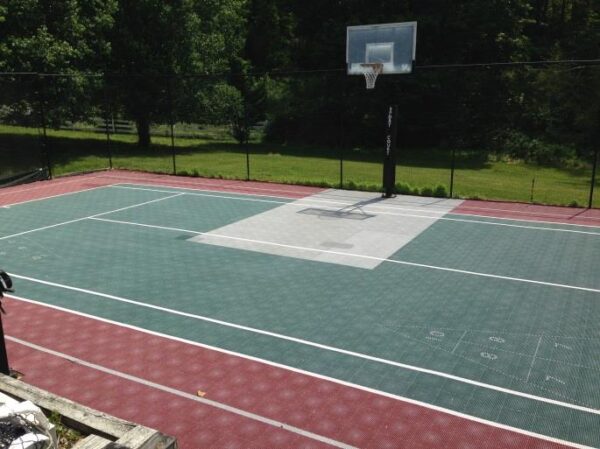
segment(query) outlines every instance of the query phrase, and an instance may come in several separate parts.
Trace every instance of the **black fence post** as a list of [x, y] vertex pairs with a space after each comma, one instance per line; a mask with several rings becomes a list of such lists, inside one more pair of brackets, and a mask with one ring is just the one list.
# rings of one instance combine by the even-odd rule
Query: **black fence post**
[[105, 77], [104, 82], [104, 91], [105, 123], [105, 128], [107, 147], [107, 154], [109, 162], [109, 167], [112, 171], [113, 165], [112, 156], [112, 152], [110, 134], [110, 126], [112, 115], [112, 108], [111, 103], [109, 100], [108, 90], [109, 82], [107, 77]]
[[40, 116], [42, 131], [42, 150], [45, 160], [48, 172], [48, 178], [52, 180], [52, 166], [50, 150], [50, 146], [47, 134], [46, 113], [46, 93], [45, 78], [43, 74], [38, 74], [38, 81], [40, 84], [39, 96], [38, 100], [40, 104]]
[[453, 198], [454, 179], [455, 167], [455, 149], [453, 146], [451, 156], [451, 164], [450, 183], [449, 194], [449, 198]]
[[600, 152], [598, 148], [596, 148], [594, 156], [591, 181], [590, 191], [589, 198], [588, 207], [590, 210], [593, 206], [594, 187], [596, 182], [596, 175], [598, 159], [599, 152]]
[[244, 140], [245, 151], [246, 157], [246, 180], [249, 181], [250, 179], [250, 162], [249, 145], [247, 141], [248, 140]]
[[2, 306], [1, 301], [4, 295], [4, 292], [13, 292], [13, 286], [12, 281], [10, 277], [7, 273], [0, 269], [0, 372], [6, 375], [10, 375], [10, 371], [9, 367], [7, 350], [6, 349], [5, 337], [3, 329], [2, 316], [5, 312]]
[[347, 77], [345, 73], [343, 73], [341, 82], [342, 88], [342, 97], [340, 102], [341, 106], [340, 115], [339, 126], [339, 130], [340, 134], [338, 140], [339, 148], [340, 166], [339, 164], [340, 181], [339, 188], [343, 190], [343, 181], [344, 175], [343, 171], [344, 159], [345, 132], [344, 113], [345, 111], [347, 86], [346, 83]]
[[243, 110], [243, 125], [244, 129], [242, 133], [242, 140], [241, 142], [244, 147], [246, 159], [246, 181], [250, 181], [250, 149], [249, 142], [251, 131], [250, 122], [249, 124], [250, 119], [248, 111], [248, 96], [244, 95], [247, 82], [243, 73], [241, 76], [241, 81], [240, 85], [243, 86], [242, 92]]
[[3, 328], [2, 317], [3, 312], [0, 309], [0, 372], [6, 375], [10, 375], [10, 371], [8, 361], [8, 357], [6, 348], [5, 339]]
[[343, 189], [343, 173], [344, 151], [344, 141], [345, 143], [344, 134], [344, 125], [343, 114], [341, 114], [340, 119], [340, 128], [339, 149], [340, 163], [339, 168], [340, 178], [339, 189]]
[[174, 106], [172, 87], [174, 76], [170, 76], [168, 80], [168, 88], [169, 110], [170, 131], [171, 139], [172, 161], [173, 171], [173, 175], [177, 175], [176, 166], [176, 153], [175, 148], [174, 125], [173, 105]]

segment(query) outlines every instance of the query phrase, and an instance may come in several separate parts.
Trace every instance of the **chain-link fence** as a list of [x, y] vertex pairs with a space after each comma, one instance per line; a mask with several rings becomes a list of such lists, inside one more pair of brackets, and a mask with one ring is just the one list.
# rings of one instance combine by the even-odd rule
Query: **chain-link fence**
[[40, 112], [43, 108], [40, 102], [38, 79], [34, 77], [14, 76], [2, 76], [0, 82], [0, 185], [8, 185], [34, 179], [43, 179], [49, 176], [47, 169], [50, 163], [46, 159], [47, 154], [44, 150], [44, 141], [42, 137], [40, 125]]
[[[409, 76], [380, 76], [374, 91], [366, 91], [362, 77], [349, 77], [342, 71], [214, 76], [166, 76], [7, 74], [0, 76], [0, 185], [33, 178], [116, 168], [182, 175], [255, 180], [381, 191], [385, 117], [388, 105], [399, 104], [399, 144], [396, 175], [398, 193], [445, 197], [477, 198], [563, 205], [600, 206], [600, 195], [591, 198], [593, 170], [600, 145], [598, 135], [600, 120], [588, 120], [595, 105], [592, 94], [588, 101], [585, 91], [598, 84], [600, 66], [560, 68], [518, 68], [510, 70], [450, 69], [442, 78], [429, 69], [417, 70]], [[569, 97], [569, 89], [552, 89], [560, 84], [577, 86]], [[585, 112], [578, 116], [572, 111], [580, 109]]]

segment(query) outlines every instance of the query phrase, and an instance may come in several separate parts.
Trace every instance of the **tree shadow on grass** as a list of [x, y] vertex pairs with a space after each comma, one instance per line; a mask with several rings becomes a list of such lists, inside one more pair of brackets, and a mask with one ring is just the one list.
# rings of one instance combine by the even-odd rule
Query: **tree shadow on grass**
[[[259, 142], [251, 142], [246, 146], [231, 142], [221, 142], [204, 138], [196, 143], [190, 138], [176, 142], [175, 151], [176, 156], [206, 155], [223, 153], [238, 154], [241, 158], [248, 151], [251, 155], [275, 155], [314, 158], [339, 161], [341, 156], [346, 161], [372, 163], [382, 163], [384, 150], [376, 148], [367, 149], [363, 148], [344, 149], [302, 144], [283, 144]], [[88, 134], [68, 136], [56, 136], [49, 131], [48, 142], [52, 164], [67, 168], [66, 171], [77, 171], [78, 164], [84, 164], [86, 169], [95, 168], [89, 158], [95, 158], [98, 169], [108, 167], [109, 148], [105, 135], [99, 133], [92, 136]], [[115, 160], [147, 160], [141, 168], [153, 171], [164, 171], [164, 167], [152, 168], [152, 161], [162, 161], [160, 165], [165, 165], [166, 158], [172, 158], [172, 149], [168, 138], [155, 136], [150, 148], [141, 148], [134, 142], [135, 136], [127, 135], [112, 135], [110, 143], [110, 153]], [[440, 148], [398, 148], [398, 165], [417, 168], [438, 168], [451, 169], [451, 150]], [[31, 155], [41, 155], [41, 137], [34, 133], [4, 132], [0, 134], [0, 145], [6, 148], [19, 150], [10, 152], [18, 155], [10, 158], [21, 158], [25, 160]], [[492, 164], [485, 152], [469, 151], [455, 151], [455, 168], [463, 170], [483, 170], [491, 168]], [[589, 177], [592, 170], [585, 163], [577, 166], [563, 166], [556, 168], [574, 178]], [[131, 138], [131, 142], [122, 141]]]

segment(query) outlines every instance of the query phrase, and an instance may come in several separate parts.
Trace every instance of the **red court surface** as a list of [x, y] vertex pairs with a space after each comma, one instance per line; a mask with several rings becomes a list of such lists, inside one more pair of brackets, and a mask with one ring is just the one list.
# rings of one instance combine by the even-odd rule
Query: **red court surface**
[[471, 200], [466, 200], [451, 213], [470, 215], [477, 215], [489, 217], [511, 219], [526, 221], [533, 221], [572, 224], [577, 225], [600, 226], [600, 209], [595, 209], [573, 208], [569, 207], [553, 206], [547, 206], [519, 203], [502, 202]]
[[[9, 314], [5, 322], [11, 368], [25, 373], [24, 381], [101, 411], [154, 428], [178, 438], [180, 448], [296, 448], [329, 447], [402, 448], [512, 448], [516, 449], [573, 447], [546, 438], [479, 419], [308, 373], [180, 340], [27, 301], [17, 296], [4, 301]], [[0, 205], [8, 205], [121, 183], [132, 183], [293, 198], [301, 198], [322, 191], [318, 188], [265, 183], [177, 177], [113, 170], [7, 188], [0, 190]], [[466, 201], [451, 213], [600, 226], [600, 211], [476, 201]]]
[[[132, 183], [204, 190], [213, 190], [226, 192], [292, 198], [302, 198], [322, 191], [325, 189], [313, 187], [262, 182], [183, 177], [122, 170], [111, 170], [80, 175], [63, 177], [48, 181], [40, 181], [25, 185], [3, 188], [0, 192], [0, 206], [23, 202], [121, 183]], [[528, 221], [533, 221], [595, 226], [600, 226], [600, 209], [592, 209], [551, 206], [496, 201], [466, 200], [451, 213]]]
[[271, 196], [280, 196], [288, 198], [301, 198], [324, 190], [320, 188], [301, 186], [276, 184], [261, 182], [251, 182], [231, 180], [183, 177], [117, 170], [98, 172], [81, 175], [64, 177], [47, 181], [40, 181], [29, 184], [4, 188], [0, 192], [0, 206], [8, 205], [43, 198], [47, 198], [120, 183], [130, 183], [167, 186], [179, 188], [214, 190], [226, 192]]
[[[11, 367], [24, 371], [25, 381], [88, 406], [162, 431], [177, 437], [181, 448], [220, 447], [260, 447], [303, 448], [328, 446], [378, 448], [560, 448], [565, 446], [412, 403], [363, 390], [305, 374], [190, 344], [35, 304], [11, 299], [5, 302], [11, 318], [6, 321]], [[260, 422], [256, 416], [275, 421], [270, 423]], [[17, 340], [40, 346], [35, 349]], [[226, 405], [235, 409], [225, 410], [218, 405]]]

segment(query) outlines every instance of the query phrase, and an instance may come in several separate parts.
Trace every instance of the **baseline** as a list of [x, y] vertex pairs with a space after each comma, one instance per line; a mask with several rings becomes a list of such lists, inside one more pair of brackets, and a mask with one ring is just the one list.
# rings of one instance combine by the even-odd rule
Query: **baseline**
[[[414, 218], [433, 219], [446, 221], [479, 224], [484, 225], [509, 227], [542, 231], [571, 233], [578, 234], [600, 236], [600, 228], [597, 226], [547, 222], [549, 224], [581, 227], [594, 229], [598, 229], [598, 232], [559, 228], [526, 225], [469, 219], [454, 218], [447, 216], [439, 216], [423, 215], [381, 211], [377, 210], [383, 207], [370, 205], [368, 206], [359, 206], [360, 210], [367, 211], [383, 215]], [[192, 193], [184, 192], [184, 195], [221, 198], [226, 199], [244, 201], [265, 202], [285, 205], [289, 205], [295, 207], [319, 207], [334, 211], [340, 210], [332, 206], [326, 206], [309, 202], [325, 202], [315, 198], [307, 197], [291, 202], [253, 198], [245, 198], [222, 195], [218, 195], [207, 193]], [[165, 190], [125, 186], [116, 184], [109, 187], [116, 188], [150, 191], [164, 193], [172, 193], [174, 190]], [[451, 211], [441, 212], [431, 212], [427, 211], [426, 213], [430, 213], [450, 215], [473, 216], [477, 215], [461, 214], [457, 214]], [[545, 222], [498, 218], [501, 220], [538, 223], [547, 223]], [[351, 206], [355, 206], [355, 203], [348, 203], [329, 201], [324, 201], [330, 203]], [[396, 208], [400, 210], [414, 211], [414, 209]], [[175, 188], [183, 191], [188, 189]]]

